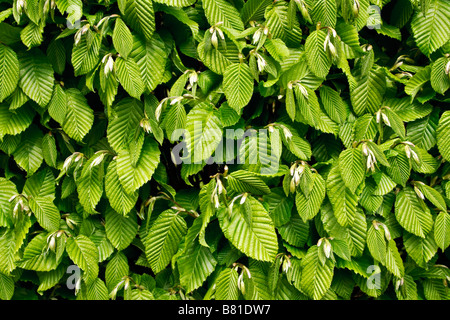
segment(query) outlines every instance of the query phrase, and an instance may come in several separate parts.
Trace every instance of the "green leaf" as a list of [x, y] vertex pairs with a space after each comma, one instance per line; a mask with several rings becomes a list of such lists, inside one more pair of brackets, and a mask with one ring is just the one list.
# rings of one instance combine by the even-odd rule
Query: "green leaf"
[[271, 0], [250, 0], [245, 2], [242, 9], [241, 14], [241, 18], [245, 26], [246, 25], [247, 25], [249, 21], [253, 21], [252, 20], [256, 21], [261, 20], [264, 18], [264, 14], [266, 9], [272, 2]]
[[9, 275], [16, 267], [15, 260], [16, 262], [15, 253], [14, 233], [12, 229], [7, 228], [0, 231], [0, 242], [1, 246], [0, 253], [1, 258], [0, 263], [0, 273], [2, 274]]
[[[204, 64], [212, 71], [218, 74], [222, 75], [230, 64], [236, 63], [240, 63], [239, 54], [239, 50], [235, 44], [229, 39], [225, 35], [225, 42], [224, 40], [225, 49], [222, 44], [223, 43], [219, 43], [218, 49], [213, 48], [209, 48], [205, 46], [205, 41], [200, 42], [197, 49], [199, 57]], [[205, 36], [208, 36], [207, 32]]]
[[68, 254], [70, 258], [78, 267], [84, 271], [84, 278], [87, 284], [93, 283], [97, 278], [99, 270], [98, 261], [98, 253], [97, 249], [95, 245], [89, 238], [81, 234], [75, 237], [69, 237], [67, 240], [66, 249]]
[[438, 247], [434, 239], [433, 232], [430, 232], [425, 238], [419, 237], [413, 234], [407, 233], [404, 236], [404, 243], [406, 251], [411, 258], [422, 268], [427, 268], [427, 263], [433, 258], [437, 251]]
[[44, 107], [49, 103], [52, 96], [54, 83], [54, 74], [52, 66], [49, 62], [47, 57], [38, 49], [31, 49], [27, 55], [24, 55], [19, 58], [20, 66], [20, 78], [19, 85], [25, 94], [42, 107]]
[[98, 93], [101, 100], [106, 107], [111, 107], [115, 100], [118, 92], [119, 83], [116, 77], [112, 76], [109, 76], [109, 74], [105, 74], [105, 72], [99, 72], [100, 84], [100, 88]]
[[179, 7], [185, 7], [193, 5], [196, 1], [197, 0], [155, 0], [155, 2], [165, 4], [170, 6]]
[[267, 50], [274, 59], [281, 62], [284, 58], [287, 58], [290, 54], [289, 48], [286, 45], [281, 39], [267, 39], [264, 45]]
[[422, 192], [426, 199], [430, 201], [433, 204], [439, 209], [443, 211], [447, 211], [447, 206], [445, 201], [443, 197], [438, 191], [431, 187], [423, 183], [416, 183], [415, 186]]
[[215, 300], [238, 300], [239, 295], [238, 280], [239, 276], [237, 272], [234, 268], [227, 268], [220, 272], [217, 278], [216, 283], [216, 287]]
[[0, 104], [0, 140], [6, 135], [16, 135], [24, 131], [29, 127], [33, 120], [35, 116], [35, 112], [29, 105], [25, 105], [22, 107], [13, 111], [9, 111], [9, 106], [6, 104]]
[[430, 174], [436, 172], [439, 166], [439, 162], [433, 156], [423, 149], [416, 146], [415, 151], [417, 155], [420, 160], [419, 164], [415, 161], [411, 161], [413, 170], [420, 173]]
[[406, 292], [404, 294], [403, 288], [400, 288], [397, 292], [396, 290], [397, 298], [400, 300], [419, 300], [418, 296], [417, 287], [416, 283], [415, 282], [412, 277], [407, 274], [406, 273], [403, 279], [404, 279], [404, 283], [402, 287], [404, 287]]
[[405, 139], [405, 128], [402, 119], [395, 113], [397, 112], [390, 110], [392, 109], [385, 108], [383, 111], [388, 120], [388, 126], [390, 126], [395, 133], [399, 135], [402, 139]]
[[385, 230], [381, 227], [379, 225], [375, 226], [376, 225], [371, 225], [367, 232], [367, 246], [370, 252], [373, 257], [384, 265], [386, 264], [387, 253], [388, 247], [388, 242], [385, 237]]
[[106, 286], [104, 282], [100, 278], [96, 278], [93, 282], [88, 285], [87, 290], [86, 296], [87, 300], [93, 300], [97, 301], [104, 300], [109, 300], [108, 291]]
[[437, 216], [435, 220], [434, 227], [434, 238], [436, 243], [442, 250], [443, 252], [450, 244], [450, 215], [446, 212], [440, 212]]
[[187, 116], [185, 106], [181, 103], [175, 103], [167, 108], [165, 112], [164, 117], [161, 123], [161, 127], [165, 128], [166, 135], [170, 141], [177, 141], [180, 137], [180, 129], [184, 129], [186, 126]]
[[195, 163], [200, 163], [210, 157], [216, 149], [222, 138], [222, 124], [219, 118], [218, 112], [211, 106], [205, 103], [200, 103], [191, 110], [187, 116], [186, 125], [187, 135], [185, 139], [187, 151], [188, 151], [190, 160]]
[[296, 106], [295, 101], [294, 90], [291, 88], [287, 88], [286, 93], [286, 110], [288, 114], [292, 121], [295, 121], [296, 115]]
[[129, 269], [128, 260], [126, 256], [123, 252], [117, 252], [111, 259], [108, 263], [106, 267], [105, 276], [106, 284], [109, 292], [113, 291], [113, 289], [124, 279], [122, 278], [129, 275]]
[[302, 261], [302, 273], [300, 283], [300, 285], [304, 292], [310, 297], [315, 300], [320, 300], [325, 295], [326, 291], [330, 288], [334, 272], [334, 264], [331, 259], [326, 259], [324, 264], [321, 262], [319, 256], [319, 250], [323, 250], [319, 247], [315, 245], [308, 249], [307, 255]]
[[33, 47], [39, 46], [42, 42], [44, 40], [43, 37], [44, 26], [42, 23], [36, 24], [32, 22], [30, 22], [21, 32], [21, 39], [23, 43], [24, 44], [30, 49]]
[[411, 27], [416, 42], [421, 51], [428, 56], [442, 46], [448, 41], [448, 35], [450, 32], [450, 9], [444, 0], [435, 0], [429, 3], [431, 4], [425, 12], [420, 11], [416, 11], [411, 22]]
[[383, 165], [387, 167], [391, 166], [390, 165], [389, 161], [387, 160], [386, 156], [379, 146], [376, 144], [370, 141], [367, 141], [366, 144], [369, 150], [372, 151], [375, 156], [376, 160]]
[[62, 40], [58, 40], [54, 39], [56, 40], [51, 41], [47, 49], [47, 55], [49, 59], [52, 64], [54, 71], [59, 74], [62, 75], [66, 67], [66, 49], [63, 44]]
[[9, 276], [2, 273], [0, 273], [0, 299], [3, 300], [9, 300], [13, 297], [14, 291], [14, 282], [13, 278]]
[[433, 108], [429, 103], [422, 104], [416, 101], [411, 101], [410, 97], [405, 97], [400, 99], [394, 98], [387, 98], [382, 104], [387, 106], [397, 113], [404, 122], [408, 122], [416, 120], [424, 117], [431, 113]]
[[244, 170], [240, 170], [233, 172], [226, 177], [229, 187], [237, 193], [249, 192], [253, 194], [258, 195], [270, 194], [271, 192], [268, 186], [259, 177], [252, 173]]
[[47, 165], [52, 166], [50, 167], [56, 168], [57, 166], [57, 154], [56, 141], [54, 137], [51, 133], [47, 133], [42, 139], [42, 151], [44, 159]]
[[43, 161], [42, 148], [42, 134], [40, 130], [36, 127], [32, 126], [23, 134], [22, 138], [21, 143], [14, 153], [13, 152], [14, 159], [18, 165], [30, 175], [37, 171], [41, 165]]
[[[277, 246], [276, 235], [273, 223], [267, 211], [257, 200], [249, 195], [246, 200], [248, 203], [248, 210], [246, 205], [234, 204], [230, 217], [227, 210], [223, 210], [219, 218], [221, 228], [227, 238], [234, 246], [247, 255], [257, 260], [273, 262], [277, 253]], [[248, 216], [249, 211], [251, 211], [251, 217]], [[236, 230], [242, 230], [237, 233]]]
[[50, 232], [59, 230], [60, 222], [60, 213], [58, 209], [53, 202], [53, 195], [48, 195], [50, 196], [33, 197], [29, 199], [30, 210], [34, 213], [39, 224], [45, 229]]
[[213, 26], [218, 23], [222, 21], [224, 27], [228, 27], [234, 29], [238, 31], [243, 31], [244, 27], [243, 23], [237, 10], [233, 5], [228, 2], [224, 0], [204, 0], [202, 3], [206, 18], [211, 26]]
[[431, 85], [434, 90], [439, 93], [443, 95], [450, 87], [450, 78], [446, 71], [446, 67], [449, 62], [449, 58], [441, 57], [434, 62], [432, 66], [431, 73]]
[[154, 296], [153, 295], [150, 291], [143, 289], [145, 290], [138, 289], [134, 289], [131, 291], [131, 295], [130, 300], [155, 300]]
[[263, 197], [264, 201], [268, 204], [268, 211], [273, 222], [275, 227], [279, 227], [289, 222], [291, 216], [291, 212], [294, 204], [292, 198], [286, 196], [281, 188], [276, 188], [271, 192]]
[[[71, 60], [75, 72], [75, 76], [78, 76], [87, 74], [95, 68], [98, 63], [100, 59], [99, 55], [101, 44], [101, 35], [97, 33], [93, 33], [89, 31], [85, 35], [81, 36], [81, 40], [77, 44], [73, 46]], [[88, 39], [88, 34], [90, 35], [89, 40]]]
[[420, 237], [424, 238], [432, 228], [433, 224], [433, 220], [428, 208], [420, 198], [418, 198], [412, 187], [406, 187], [397, 194], [395, 204], [395, 216], [400, 225], [407, 231]]
[[120, 151], [117, 157], [117, 172], [119, 176], [119, 179], [125, 191], [130, 194], [135, 191], [150, 180], [159, 162], [160, 154], [157, 142], [149, 137], [145, 139], [139, 154], [135, 154], [131, 148], [126, 148]]
[[11, 103], [9, 108], [10, 112], [18, 109], [25, 105], [29, 100], [30, 102], [29, 96], [28, 98], [20, 87], [16, 87], [16, 88], [13, 93], [8, 99]]
[[55, 84], [54, 90], [53, 93], [52, 98], [48, 106], [48, 111], [50, 116], [56, 121], [61, 124], [64, 123], [65, 117], [66, 119], [67, 107], [67, 97], [66, 93], [62, 87], [58, 84]]
[[442, 115], [439, 121], [439, 123], [437, 129], [437, 144], [438, 148], [444, 159], [445, 159], [450, 162], [450, 111], [445, 111]]
[[95, 209], [101, 198], [103, 194], [103, 187], [104, 167], [104, 163], [96, 164], [95, 162], [97, 157], [93, 156], [86, 162], [82, 170], [81, 175], [77, 180], [77, 190], [80, 203], [87, 212], [92, 214], [96, 212]]
[[18, 194], [16, 187], [14, 183], [4, 178], [0, 178], [0, 187], [2, 191], [0, 195], [0, 226], [4, 227], [8, 226], [8, 220], [10, 220], [10, 216], [11, 210], [10, 211], [11, 203], [9, 200], [15, 195]]
[[328, 32], [328, 31], [322, 29], [316, 30], [311, 33], [306, 40], [305, 47], [306, 56], [308, 63], [308, 65], [317, 77], [321, 78], [325, 78], [329, 72], [332, 64], [332, 61], [328, 54], [324, 49], [324, 45], [326, 41]]
[[358, 31], [356, 27], [356, 26], [349, 24], [346, 23], [341, 20], [337, 24], [335, 29], [344, 44], [348, 46], [352, 49], [354, 53], [362, 53], [363, 51], [360, 46], [360, 43]]
[[[289, 151], [300, 159], [305, 160], [310, 160], [312, 154], [311, 147], [308, 141], [300, 136], [297, 131], [293, 128], [283, 123], [283, 133], [278, 126], [278, 131], [281, 136], [283, 144]], [[286, 127], [290, 133], [291, 137], [286, 137], [284, 130]]]
[[137, 234], [138, 228], [137, 220], [135, 212], [131, 212], [126, 216], [118, 213], [113, 210], [107, 210], [106, 215], [106, 219], [105, 228], [107, 236], [116, 249], [120, 251], [126, 249], [130, 244]]
[[429, 300], [447, 300], [448, 298], [448, 288], [445, 286], [443, 281], [439, 279], [425, 279], [423, 282], [424, 294], [426, 299]]
[[284, 1], [277, 1], [268, 6], [265, 11], [266, 25], [272, 35], [272, 38], [278, 38], [285, 42], [288, 47], [298, 47], [299, 44], [302, 38], [302, 31], [299, 26], [299, 25], [294, 17], [294, 23], [290, 25], [288, 17], [288, 3]]
[[131, 98], [126, 98], [119, 101], [113, 108], [114, 113], [109, 122], [107, 130], [107, 137], [109, 144], [117, 153], [126, 148], [129, 143], [136, 139], [138, 135], [142, 132], [140, 126], [140, 121], [144, 118], [143, 105], [139, 100]]
[[389, 166], [386, 171], [389, 176], [394, 182], [399, 184], [405, 186], [408, 179], [409, 179], [411, 171], [411, 165], [409, 160], [404, 152], [399, 152], [396, 156], [388, 158]]
[[19, 79], [19, 61], [15, 52], [10, 48], [0, 43], [0, 102], [3, 102], [5, 98], [12, 94], [17, 86]]
[[365, 170], [363, 154], [361, 150], [356, 148], [353, 148], [342, 151], [339, 157], [339, 167], [342, 178], [346, 186], [350, 191], [354, 193], [358, 187], [363, 181], [365, 176]]
[[287, 223], [282, 226], [277, 227], [278, 232], [285, 241], [294, 246], [299, 247], [303, 247], [307, 241], [309, 234], [309, 224], [304, 222], [298, 215], [292, 214], [290, 219]]
[[403, 261], [398, 250], [396, 243], [394, 240], [389, 240], [387, 249], [386, 262], [385, 266], [392, 274], [398, 278], [403, 278], [405, 272], [404, 269]]
[[296, 196], [296, 204], [297, 210], [300, 216], [305, 223], [310, 220], [314, 218], [318, 213], [326, 194], [326, 184], [324, 180], [321, 175], [317, 174], [312, 174], [312, 180], [308, 182], [308, 187], [310, 188], [310, 192], [307, 194], [299, 190], [297, 191]]
[[318, 0], [314, 2], [311, 12], [311, 16], [315, 24], [320, 22], [322, 27], [330, 27], [334, 28], [336, 25], [337, 6], [335, 0]]
[[429, 150], [436, 145], [437, 140], [436, 137], [436, 131], [438, 126], [439, 118], [439, 112], [434, 111], [424, 118], [408, 123], [407, 128], [407, 139], [418, 147], [420, 147], [428, 151]]
[[113, 32], [112, 39], [114, 47], [123, 58], [126, 60], [133, 47], [133, 39], [132, 35], [130, 31], [121, 18], [117, 18], [115, 24], [114, 30]]
[[151, 0], [125, 0], [127, 1], [122, 1], [123, 5], [119, 7], [121, 11], [124, 16], [124, 19], [130, 27], [143, 36], [147, 40], [151, 40], [155, 30], [155, 17], [153, 3]]
[[55, 238], [55, 244], [56, 248], [55, 252], [48, 247], [49, 243], [48, 240], [49, 234], [45, 232], [39, 234], [30, 241], [26, 247], [21, 260], [17, 261], [17, 266], [25, 270], [42, 271], [50, 271], [56, 269], [60, 262], [65, 249], [65, 242], [67, 237], [64, 235]]
[[90, 130], [92, 126], [94, 121], [94, 117], [93, 110], [88, 106], [87, 100], [81, 92], [78, 89], [72, 88], [67, 90], [66, 89], [67, 105], [66, 115], [62, 125], [63, 129], [69, 136], [77, 141], [82, 141], [85, 136]]
[[400, 41], [402, 40], [401, 32], [399, 28], [395, 26], [389, 25], [383, 22], [383, 23], [381, 26], [381, 28], [375, 28], [375, 29], [379, 34], [384, 35], [397, 40]]
[[136, 62], [139, 68], [142, 81], [148, 91], [153, 91], [163, 80], [167, 59], [169, 52], [160, 36], [156, 32], [150, 40], [146, 40], [136, 36], [133, 37], [133, 46], [130, 55]]
[[118, 79], [120, 83], [129, 95], [137, 99], [144, 93], [145, 89], [145, 85], [141, 77], [139, 66], [134, 60], [130, 59], [125, 59], [121, 57], [118, 57], [115, 62], [114, 68]]
[[185, 288], [187, 293], [191, 292], [200, 287], [211, 273], [214, 271], [217, 261], [212, 254], [209, 248], [202, 246], [197, 240], [192, 242], [188, 243], [184, 253], [177, 261], [180, 274], [180, 284]]
[[320, 87], [320, 98], [325, 110], [332, 120], [338, 123], [342, 124], [347, 118], [349, 112], [348, 107], [346, 104], [336, 91], [325, 85]]
[[160, 214], [148, 231], [146, 238], [144, 239], [145, 251], [148, 261], [154, 273], [159, 273], [167, 266], [175, 253], [181, 240], [187, 231], [186, 223], [175, 210], [167, 210]]
[[385, 195], [392, 191], [393, 189], [397, 184], [387, 175], [383, 173], [374, 176], [374, 179], [377, 184], [377, 186], [373, 192], [373, 195]]
[[336, 217], [339, 224], [345, 227], [353, 225], [355, 218], [357, 210], [358, 199], [356, 195], [346, 186], [344, 181], [339, 171], [339, 167], [335, 166], [330, 172], [327, 179], [327, 193], [333, 208]]
[[380, 108], [386, 88], [386, 77], [382, 69], [374, 66], [367, 75], [362, 75], [356, 78], [357, 83], [355, 87], [351, 89], [351, 100], [354, 112], [359, 116], [365, 113], [375, 113]]
[[246, 106], [250, 101], [252, 97], [253, 91], [253, 81], [250, 69], [247, 64], [243, 63], [237, 64], [232, 64], [227, 67], [224, 74], [224, 80], [223, 84], [225, 93], [229, 106], [238, 111]]
[[136, 202], [138, 198], [138, 194], [137, 190], [132, 193], [127, 193], [120, 182], [119, 176], [117, 172], [117, 163], [114, 161], [112, 161], [107, 168], [107, 172], [105, 178], [105, 192], [108, 199], [112, 208], [117, 212], [125, 216], [135, 207]]
[[103, 229], [98, 229], [94, 231], [94, 232], [90, 237], [90, 238], [94, 243], [96, 246], [98, 250], [99, 258], [98, 263], [102, 262], [109, 258], [113, 253], [114, 251], [114, 247], [108, 239], [106, 233]]
[[428, 81], [430, 81], [431, 75], [431, 66], [429, 65], [419, 70], [414, 76], [410, 78], [406, 84], [405, 88], [405, 92], [409, 95], [411, 96], [411, 100], [415, 98], [416, 96]]
[[64, 275], [65, 275], [66, 271], [63, 265], [59, 265], [57, 269], [45, 272], [37, 272], [37, 274], [39, 278], [40, 284], [37, 290], [39, 294], [41, 294], [42, 295], [45, 291], [50, 289], [56, 286], [60, 282]]

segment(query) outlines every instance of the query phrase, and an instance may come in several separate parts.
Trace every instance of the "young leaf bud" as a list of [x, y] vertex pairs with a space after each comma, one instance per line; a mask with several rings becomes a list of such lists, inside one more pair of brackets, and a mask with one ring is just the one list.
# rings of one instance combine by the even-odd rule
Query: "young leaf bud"
[[211, 38], [211, 42], [217, 51], [218, 47], [218, 42], [217, 33], [214, 29], [214, 33], [213, 31]]
[[252, 40], [252, 44], [256, 46], [259, 41], [261, 37], [262, 32], [261, 29], [258, 29], [253, 35]]
[[387, 126], [391, 126], [390, 122], [386, 114], [384, 113], [381, 114], [384, 122]]
[[417, 186], [414, 186], [414, 189], [416, 193], [419, 197], [420, 198], [423, 200], [425, 200], [425, 197], [421, 191]]
[[450, 75], [450, 61], [448, 61], [445, 68], [445, 73], [448, 75]]
[[106, 77], [113, 71], [114, 67], [114, 61], [111, 55], [110, 55], [106, 63], [104, 68], [104, 72]]
[[152, 132], [151, 130], [150, 121], [147, 119], [145, 118], [140, 121], [140, 125], [146, 133], [148, 133]]
[[214, 198], [215, 208], [219, 208], [220, 204], [218, 194], [217, 196], [217, 192], [214, 196]]
[[296, 189], [296, 185], [294, 179], [291, 179], [290, 184], [290, 192], [293, 193], [294, 193]]
[[326, 239], [325, 238], [324, 243], [323, 249], [326, 257], [329, 258], [330, 258], [331, 254], [332, 246], [331, 248], [331, 243]]
[[55, 236], [50, 236], [49, 246], [48, 244], [48, 246], [51, 251], [55, 252], [56, 250], [56, 243]]
[[364, 143], [362, 146], [362, 151], [365, 156], [368, 156], [369, 155], [369, 151], [367, 146], [368, 145]]
[[376, 123], [380, 123], [381, 121], [381, 110], [378, 110], [376, 113]]
[[411, 148], [407, 145], [405, 145], [405, 152], [408, 159], [412, 158], [411, 157]]
[[354, 18], [357, 18], [359, 14], [360, 6], [359, 2], [358, 0], [354, 0], [353, 3], [352, 7], [352, 11]]
[[293, 136], [292, 132], [286, 127], [284, 126], [282, 127], [283, 131], [283, 132], [287, 141], [289, 141]]
[[240, 201], [241, 206], [243, 204], [244, 204], [248, 196], [248, 193], [244, 193]]
[[295, 162], [290, 168], [290, 175], [293, 176], [295, 172], [297, 165]]

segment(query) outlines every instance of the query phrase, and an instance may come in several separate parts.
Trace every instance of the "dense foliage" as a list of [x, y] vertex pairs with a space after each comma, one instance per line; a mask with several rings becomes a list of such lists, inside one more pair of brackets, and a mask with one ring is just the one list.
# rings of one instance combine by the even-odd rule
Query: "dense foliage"
[[443, 0], [0, 0], [0, 299], [406, 299], [448, 299], [450, 224], [450, 75], [450, 3]]

